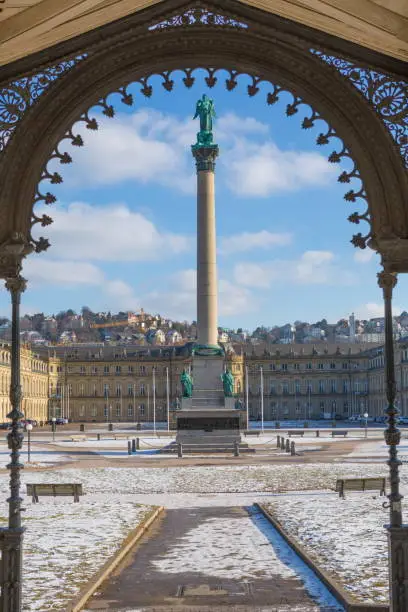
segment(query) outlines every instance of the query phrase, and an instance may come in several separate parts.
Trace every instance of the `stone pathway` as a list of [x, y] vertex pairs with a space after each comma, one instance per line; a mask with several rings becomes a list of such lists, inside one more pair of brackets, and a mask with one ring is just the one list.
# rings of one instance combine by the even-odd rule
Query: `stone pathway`
[[255, 507], [199, 507], [168, 510], [136, 548], [88, 603], [87, 610], [120, 610], [178, 612], [214, 610], [240, 611], [273, 610], [281, 612], [339, 612], [343, 610], [313, 574], [293, 552]]

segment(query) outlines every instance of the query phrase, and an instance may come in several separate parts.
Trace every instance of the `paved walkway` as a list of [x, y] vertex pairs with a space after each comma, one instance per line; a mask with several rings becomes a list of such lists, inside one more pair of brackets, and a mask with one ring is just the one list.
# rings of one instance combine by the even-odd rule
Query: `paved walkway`
[[87, 605], [87, 610], [120, 610], [177, 611], [235, 610], [239, 611], [274, 610], [281, 612], [342, 611], [327, 591], [288, 547], [263, 516], [252, 507], [200, 507], [167, 510], [148, 534]]

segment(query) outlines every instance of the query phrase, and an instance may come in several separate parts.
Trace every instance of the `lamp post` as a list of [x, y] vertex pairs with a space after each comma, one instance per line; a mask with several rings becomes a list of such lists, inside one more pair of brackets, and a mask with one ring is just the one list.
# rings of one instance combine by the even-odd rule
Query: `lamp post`
[[170, 431], [170, 405], [169, 384], [169, 369], [170, 368], [166, 367], [166, 397], [167, 417], [167, 430]]
[[367, 412], [366, 411], [363, 415], [365, 419], [365, 438], [367, 438], [367, 435], [368, 417], [369, 416]]
[[53, 443], [55, 440], [56, 423], [56, 417], [52, 417], [52, 429], [53, 439]]
[[248, 370], [248, 366], [245, 366], [245, 384], [246, 412], [246, 425], [247, 431], [249, 428], [249, 389]]
[[33, 428], [33, 426], [31, 423], [27, 423], [25, 427], [28, 435], [28, 446], [27, 444], [28, 457], [27, 462], [30, 463], [31, 447], [31, 432]]

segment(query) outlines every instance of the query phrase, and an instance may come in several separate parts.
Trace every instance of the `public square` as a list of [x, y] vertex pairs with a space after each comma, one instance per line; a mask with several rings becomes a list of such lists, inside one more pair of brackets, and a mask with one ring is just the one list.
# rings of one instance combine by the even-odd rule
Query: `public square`
[[[125, 559], [89, 599], [84, 609], [103, 610], [183, 609], [200, 604], [218, 609], [285, 610], [308, 611], [345, 609], [292, 550], [254, 504], [262, 504], [280, 522], [284, 530], [305, 548], [312, 559], [347, 591], [352, 600], [361, 603], [388, 604], [388, 560], [386, 530], [387, 512], [382, 506], [384, 499], [377, 491], [347, 492], [344, 500], [334, 490], [337, 478], [387, 476], [386, 448], [381, 427], [365, 429], [349, 427], [347, 437], [331, 437], [331, 428], [321, 428], [318, 439], [314, 429], [306, 430], [303, 437], [294, 437], [297, 455], [292, 456], [276, 446], [277, 435], [287, 437], [284, 422], [281, 430], [268, 430], [246, 438], [256, 453], [182, 456], [159, 452], [173, 440], [164, 430], [136, 431], [134, 424], [115, 425], [111, 433], [104, 424], [87, 426], [81, 433], [77, 424], [58, 427], [54, 442], [52, 432], [36, 427], [31, 436], [30, 460], [22, 472], [26, 530], [24, 541], [24, 610], [65, 610], [90, 584], [104, 563], [118, 551], [125, 539], [158, 506], [165, 510]], [[35, 505], [25, 493], [25, 483], [64, 483], [82, 483], [84, 494], [76, 504], [71, 497], [41, 497]], [[2, 467], [0, 480], [3, 494], [7, 495], [8, 477], [5, 467], [8, 455], [4, 442], [1, 447]], [[401, 470], [401, 491], [408, 494], [408, 471], [405, 463]], [[128, 455], [127, 439], [139, 438], [140, 450]], [[408, 431], [401, 443], [401, 459], [408, 458]], [[26, 448], [21, 458], [27, 460]]]

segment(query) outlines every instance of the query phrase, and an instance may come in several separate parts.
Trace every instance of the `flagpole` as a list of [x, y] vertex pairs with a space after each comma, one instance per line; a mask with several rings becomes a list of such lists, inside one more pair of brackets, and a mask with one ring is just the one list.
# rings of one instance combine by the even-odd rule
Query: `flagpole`
[[262, 433], [264, 430], [264, 393], [263, 374], [263, 368], [261, 365], [260, 369], [261, 383], [261, 427]]
[[166, 369], [166, 390], [167, 410], [167, 430], [170, 431], [170, 406], [169, 387], [169, 370], [167, 366]]
[[249, 428], [249, 391], [248, 370], [248, 366], [246, 366], [245, 369], [245, 383], [246, 403], [246, 423], [247, 431]]
[[156, 431], [156, 392], [155, 373], [155, 367], [153, 367], [153, 372], [152, 370], [153, 378], [153, 386], [152, 390], [153, 394], [153, 426], [154, 434]]

